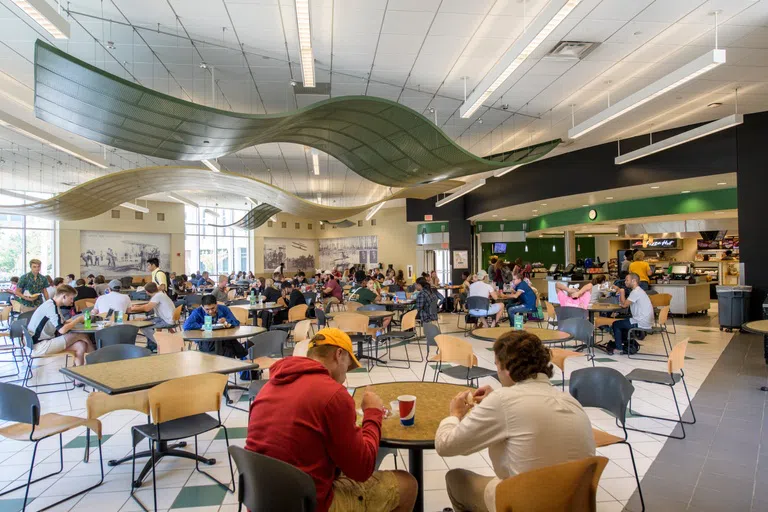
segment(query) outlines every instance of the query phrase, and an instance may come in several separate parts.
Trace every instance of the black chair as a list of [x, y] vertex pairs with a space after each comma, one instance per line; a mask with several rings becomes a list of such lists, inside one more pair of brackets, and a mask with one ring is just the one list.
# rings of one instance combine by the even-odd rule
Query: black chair
[[201, 306], [202, 300], [202, 295], [198, 294], [192, 294], [184, 296], [184, 301], [185, 309], [187, 314], [196, 308]]
[[[249, 359], [259, 364], [259, 369], [257, 370], [258, 380], [252, 380], [248, 390], [249, 404], [257, 396], [262, 387], [266, 384], [267, 380], [261, 380], [263, 370], [268, 369], [283, 356], [283, 347], [288, 337], [288, 332], [279, 330], [272, 330], [253, 336], [250, 340], [253, 344], [249, 350]], [[280, 358], [273, 358], [277, 354]]]
[[[583, 343], [582, 348], [586, 348], [588, 357], [592, 362], [593, 366], [595, 365], [594, 360], [595, 355], [594, 348], [594, 325], [585, 318], [578, 318], [574, 317], [563, 320], [559, 322], [558, 329], [571, 335], [575, 340]], [[579, 309], [577, 308], [564, 308], [567, 309]]]
[[98, 330], [95, 334], [96, 344], [96, 348], [99, 349], [109, 346], [121, 344], [135, 345], [139, 328], [133, 325], [123, 324], [118, 324]]
[[[84, 494], [101, 485], [104, 480], [103, 458], [101, 446], [101, 423], [97, 420], [89, 420], [82, 418], [57, 414], [41, 414], [40, 401], [35, 392], [17, 385], [6, 383], [0, 383], [0, 422], [15, 422], [4, 425], [0, 430], [0, 436], [17, 441], [26, 441], [33, 442], [34, 446], [26, 483], [0, 492], [0, 497], [25, 487], [25, 492], [21, 511], [25, 512], [28, 498], [30, 485], [61, 473], [63, 469], [63, 439], [62, 434], [76, 428], [86, 427], [98, 432], [101, 477], [98, 483], [38, 510], [47, 510], [73, 498]], [[59, 438], [60, 468], [56, 472], [31, 480], [39, 442], [57, 435]]]
[[131, 276], [125, 276], [120, 278], [121, 286], [122, 289], [129, 289], [132, 287], [133, 279]]
[[635, 388], [629, 380], [617, 370], [605, 367], [582, 368], [574, 371], [570, 374], [569, 388], [570, 394], [584, 407], [593, 407], [601, 409], [615, 417], [617, 425], [621, 427], [624, 433], [623, 438], [592, 428], [597, 448], [618, 444], [623, 444], [628, 447], [632, 462], [643, 512], [645, 510], [645, 506], [635, 460], [632, 447], [628, 440], [628, 434], [626, 424], [626, 417], [630, 401]]
[[314, 292], [304, 292], [303, 295], [305, 299], [306, 305], [310, 306], [314, 304], [316, 300], [316, 293]]
[[147, 293], [142, 291], [141, 292], [135, 291], [134, 292], [130, 292], [129, 295], [130, 300], [149, 300], [149, 297]]
[[0, 292], [0, 303], [10, 303], [11, 299], [14, 295], [12, 293], [8, 292]]
[[128, 344], [118, 344], [114, 345], [106, 346], [86, 355], [86, 360], [87, 364], [95, 364], [121, 360], [139, 358], [152, 355], [152, 352], [146, 348]]
[[318, 330], [322, 329], [322, 328], [326, 327], [327, 323], [326, 315], [325, 314], [324, 310], [323, 310], [319, 308], [315, 308], [315, 312], [317, 321], [317, 326]]
[[588, 313], [586, 309], [575, 307], [564, 307], [562, 306], [557, 309], [557, 321], [558, 325], [562, 322], [571, 318], [588, 319]]
[[250, 511], [312, 512], [316, 509], [316, 491], [313, 479], [306, 473], [291, 465], [273, 458], [235, 446], [229, 446], [229, 452], [239, 470], [238, 487], [238, 512], [242, 509], [243, 505]]
[[24, 338], [22, 330], [26, 330], [27, 322], [16, 320], [10, 324], [8, 334], [9, 344], [0, 345], [0, 354], [8, 354], [12, 357], [7, 360], [0, 360], [0, 363], [14, 362], [16, 369], [15, 373], [10, 373], [5, 375], [1, 375], [0, 378], [4, 378], [14, 376], [18, 376], [20, 372], [19, 361], [24, 362], [26, 354], [24, 350]]
[[[22, 381], [22, 386], [30, 389], [34, 389], [51, 386], [67, 386], [66, 388], [42, 392], [37, 392], [37, 394], [45, 394], [73, 390], [75, 381], [73, 380], [65, 380], [53, 383], [37, 384], [28, 384], [33, 375], [32, 367], [35, 360], [39, 359], [64, 356], [65, 360], [64, 368], [68, 367], [69, 357], [74, 354], [70, 351], [48, 355], [38, 356], [33, 355], [33, 349], [34, 343], [31, 335], [28, 330], [26, 321], [22, 320], [17, 320], [12, 324], [11, 329], [18, 322], [24, 322], [20, 329], [24, 342], [25, 346], [28, 351], [26, 355], [27, 363], [27, 368]], [[72, 388], [68, 387], [71, 383]]]
[[[465, 318], [465, 322], [464, 335], [466, 336], [471, 331], [470, 324], [477, 324], [478, 319], [482, 318], [485, 319], [496, 315], [489, 315], [488, 312], [491, 303], [489, 298], [476, 296], [472, 296], [467, 298], [466, 308], [467, 312]], [[478, 310], [482, 313], [478, 315], [470, 312], [473, 310]]]
[[[376, 352], [375, 357], [379, 360], [379, 344], [385, 344], [385, 354], [389, 354], [389, 361], [406, 362], [406, 366], [396, 366], [388, 364], [383, 364], [377, 361], [376, 365], [405, 369], [410, 369], [410, 362], [423, 362], [424, 358], [421, 345], [417, 344], [420, 354], [420, 360], [411, 360], [408, 353], [408, 345], [412, 339], [416, 338], [416, 310], [412, 310], [402, 316], [401, 323], [401, 331], [391, 331], [383, 334], [376, 339]], [[395, 358], [392, 351], [392, 342], [402, 342], [406, 353], [406, 359]]]
[[423, 325], [423, 329], [426, 342], [426, 357], [425, 355], [426, 362], [423, 373], [422, 378], [423, 382], [425, 378], [426, 369], [429, 365], [429, 359], [430, 347], [435, 347], [437, 350], [437, 344], [434, 338], [438, 335], [441, 334], [439, 326], [440, 325], [429, 323]]

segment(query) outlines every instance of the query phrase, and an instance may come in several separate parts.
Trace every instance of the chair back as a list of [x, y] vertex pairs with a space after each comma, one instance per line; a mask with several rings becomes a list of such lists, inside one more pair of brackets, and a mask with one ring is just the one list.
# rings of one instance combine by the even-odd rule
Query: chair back
[[656, 293], [658, 294], [648, 295], [648, 296], [651, 303], [654, 308], [668, 306], [670, 306], [672, 297], [671, 294], [661, 293]]
[[551, 358], [551, 362], [556, 366], [564, 373], [564, 368], [565, 360], [570, 357], [582, 356], [587, 355], [583, 353], [557, 348], [550, 348]]
[[235, 318], [240, 322], [240, 325], [246, 325], [249, 317], [249, 310], [243, 308], [237, 307], [231, 307], [230, 310]]
[[295, 326], [293, 332], [293, 337], [294, 341], [298, 342], [309, 339], [309, 331], [311, 327], [312, 323], [312, 319], [306, 319], [298, 322]]
[[106, 346], [86, 355], [86, 360], [87, 364], [95, 364], [128, 359], [132, 359], [150, 356], [153, 354], [149, 349], [129, 344], [118, 344], [114, 345]]
[[180, 352], [184, 350], [184, 342], [183, 338], [180, 334], [158, 331], [156, 331], [154, 335], [157, 347], [157, 354], [163, 354]]
[[427, 343], [427, 347], [433, 346], [437, 346], [436, 337], [441, 334], [440, 330], [439, 325], [432, 323], [424, 323], [423, 326], [424, 335]]
[[280, 330], [271, 330], [255, 335], [249, 339], [253, 344], [249, 350], [249, 358], [252, 360], [261, 357], [269, 357], [278, 354], [282, 357], [282, 349], [288, 337], [288, 331]]
[[156, 423], [162, 423], [176, 419], [209, 412], [219, 412], [221, 404], [221, 400], [228, 377], [221, 374], [208, 373], [174, 379], [160, 384], [148, 390], [148, 395], [152, 420]]
[[354, 301], [347, 301], [346, 304], [346, 311], [349, 312], [353, 312], [362, 307], [362, 304], [358, 302]]
[[10, 303], [13, 294], [9, 292], [0, 292], [0, 302], [6, 303]]
[[36, 425], [39, 423], [40, 411], [40, 404], [39, 399], [36, 393], [30, 389], [18, 385], [2, 382], [0, 382], [0, 421], [4, 421]]
[[569, 385], [570, 394], [584, 407], [593, 407], [600, 408], [617, 418], [623, 427], [626, 420], [627, 407], [635, 388], [622, 373], [612, 368], [604, 367], [592, 367], [575, 370], [570, 374]]
[[582, 459], [554, 465], [518, 474], [501, 481], [496, 489], [496, 511], [501, 512], [593, 512], [597, 510], [596, 497], [600, 477], [608, 462], [607, 457], [593, 456]]
[[490, 299], [485, 297], [475, 296], [471, 296], [467, 298], [466, 305], [467, 311], [476, 310], [481, 310], [487, 312], [490, 307]]
[[401, 330], [406, 331], [414, 329], [416, 325], [416, 318], [418, 311], [414, 309], [402, 315], [401, 322]]
[[689, 339], [690, 338], [685, 338], [685, 339], [676, 344], [669, 355], [668, 362], [668, 370], [670, 374], [681, 372], [684, 368], [685, 355]]
[[202, 295], [196, 294], [193, 294], [184, 296], [184, 301], [187, 307], [191, 309], [195, 308], [201, 305]]
[[246, 450], [238, 446], [229, 446], [228, 450], [238, 469], [239, 477], [238, 486], [238, 502], [251, 511], [312, 512], [316, 509], [316, 491], [313, 479], [307, 474], [295, 467], [279, 460], [254, 452]]
[[95, 305], [96, 300], [91, 298], [85, 298], [87, 299], [82, 299], [75, 301], [74, 305], [76, 312], [81, 312], [85, 309], [91, 307]]
[[89, 394], [86, 403], [86, 413], [88, 419], [96, 419], [110, 412], [121, 410], [132, 410], [149, 416], [149, 407], [148, 394], [147, 389], [135, 392], [112, 395], [96, 391]]
[[588, 317], [588, 313], [586, 309], [575, 307], [565, 307], [561, 306], [557, 312], [558, 327], [561, 322], [572, 318], [587, 319]]
[[659, 326], [665, 326], [667, 322], [670, 310], [670, 306], [662, 306], [659, 311], [659, 313], [657, 322]]
[[468, 367], [473, 367], [478, 365], [477, 359], [469, 342], [451, 335], [441, 334], [434, 338], [439, 350], [440, 361], [444, 363], [454, 363]]
[[[147, 293], [143, 291], [137, 291], [133, 292], [130, 292], [129, 295], [130, 300], [149, 300], [149, 297]], [[84, 299], [87, 300], [89, 299]]]
[[122, 289], [129, 289], [132, 287], [133, 277], [131, 276], [125, 276], [120, 278], [121, 286]]
[[227, 300], [230, 301], [234, 300], [237, 295], [237, 291], [236, 289], [232, 289], [228, 291], [227, 296]]
[[299, 304], [292, 307], [288, 310], [288, 322], [297, 322], [305, 319], [308, 308], [307, 304]]
[[[28, 311], [21, 313], [17, 315], [16, 320], [20, 321], [24, 321], [26, 326], [34, 313], [34, 310], [30, 311]], [[18, 302], [14, 302], [14, 304], [18, 304]]]
[[174, 309], [174, 312], [172, 318], [174, 324], [178, 324], [180, 321], [183, 307], [184, 306], [180, 305]]
[[9, 336], [12, 342], [18, 341], [19, 346], [24, 346], [24, 341], [25, 331], [27, 331], [28, 319], [17, 319], [10, 324], [9, 332]]
[[347, 333], [366, 334], [368, 329], [369, 319], [367, 316], [360, 314], [347, 312], [345, 313], [338, 313], [333, 316], [333, 321], [336, 327]]
[[[33, 340], [32, 335], [27, 328], [27, 324], [24, 323], [21, 330], [23, 341], [23, 345], [31, 351], [33, 350], [34, 341]], [[12, 326], [13, 328], [13, 323]]]
[[317, 321], [318, 329], [321, 329], [327, 325], [327, 321], [326, 316], [324, 310], [323, 310], [319, 308], [315, 308], [315, 314]]
[[556, 319], [556, 312], [554, 306], [551, 302], [547, 301], [545, 301], [546, 312], [548, 320], [552, 320]]
[[292, 356], [297, 357], [306, 357], [308, 352], [309, 344], [310, 340], [306, 339], [298, 342], [294, 345], [294, 349], [292, 355]]
[[[594, 334], [594, 325], [585, 318], [569, 318], [564, 320], [559, 321], [557, 326], [558, 330], [566, 332], [572, 336], [575, 340], [580, 341], [590, 346], [592, 346]], [[576, 309], [580, 310], [580, 308], [561, 308], [561, 312], [564, 309]]]
[[117, 324], [101, 329], [95, 332], [96, 345], [97, 349], [113, 345], [122, 344], [128, 344], [135, 345], [139, 328], [133, 325], [123, 324]]
[[316, 293], [312, 292], [304, 292], [303, 294], [306, 302], [308, 306], [314, 304], [314, 303], [316, 299]]

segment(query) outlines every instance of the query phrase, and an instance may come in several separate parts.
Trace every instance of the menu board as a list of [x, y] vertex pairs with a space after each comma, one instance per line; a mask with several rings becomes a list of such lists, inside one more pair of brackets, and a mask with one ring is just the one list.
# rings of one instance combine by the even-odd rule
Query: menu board
[[706, 241], [701, 239], [697, 240], [697, 246], [698, 250], [715, 250], [719, 249], [732, 250], [739, 250], [739, 237], [727, 237], [720, 241], [716, 240]]

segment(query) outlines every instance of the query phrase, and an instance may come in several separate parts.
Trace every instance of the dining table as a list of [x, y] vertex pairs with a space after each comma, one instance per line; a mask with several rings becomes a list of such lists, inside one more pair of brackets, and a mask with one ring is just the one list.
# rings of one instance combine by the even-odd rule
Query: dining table
[[[553, 329], [537, 328], [531, 328], [525, 327], [523, 331], [534, 334], [545, 344], [552, 343], [563, 343], [572, 339], [572, 335], [567, 332]], [[520, 330], [509, 326], [499, 326], [495, 327], [478, 328], [471, 331], [470, 336], [483, 341], [495, 341], [502, 335], [513, 331]]]

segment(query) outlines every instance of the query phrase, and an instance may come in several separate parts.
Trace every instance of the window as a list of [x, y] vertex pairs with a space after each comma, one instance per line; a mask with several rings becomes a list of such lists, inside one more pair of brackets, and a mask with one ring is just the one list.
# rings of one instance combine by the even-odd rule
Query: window
[[323, 230], [325, 230], [325, 225], [321, 223], [320, 225], [320, 229]]
[[297, 222], [295, 224], [295, 229], [298, 229], [296, 230], [300, 229], [300, 224], [301, 223]]
[[111, 210], [111, 218], [115, 219], [119, 219], [120, 217], [120, 210]]
[[[35, 258], [42, 261], [41, 273], [55, 277], [54, 261], [55, 257], [55, 222], [51, 220], [8, 214], [0, 214], [0, 269], [0, 283], [6, 283], [14, 276], [20, 276], [29, 271], [28, 261]], [[30, 201], [9, 199], [4, 201], [12, 205], [15, 201], [20, 205]]]
[[235, 272], [251, 270], [250, 255], [250, 239], [248, 231], [230, 228], [214, 228], [210, 224], [225, 225], [243, 217], [246, 211], [218, 208], [199, 209], [191, 206], [185, 206], [185, 269], [187, 273], [198, 271], [207, 271], [212, 275], [228, 274]]
[[313, 229], [313, 225], [312, 223], [308, 223], [308, 230], [312, 230]]
[[283, 229], [287, 228], [287, 222], [283, 221], [282, 223], [281, 221], [281, 226]]
[[135, 217], [135, 220], [143, 220], [143, 212], [135, 211], [134, 213]]
[[371, 219], [371, 226], [376, 226], [376, 219]]
[[362, 227], [363, 226], [363, 222], [362, 220], [358, 220], [357, 223], [358, 227]]
[[267, 227], [273, 227], [273, 220], [272, 222], [271, 220], [267, 222]]
[[165, 221], [165, 214], [163, 213], [157, 213], [157, 221]]

